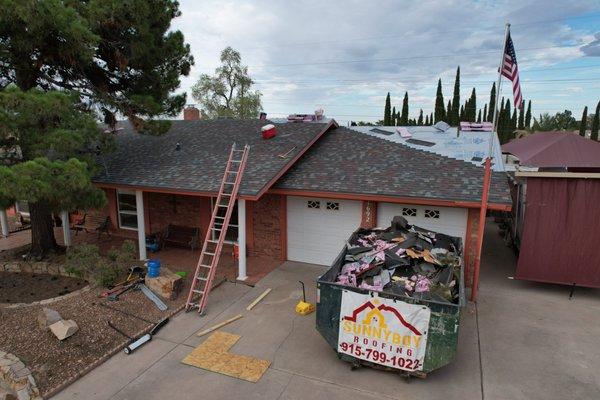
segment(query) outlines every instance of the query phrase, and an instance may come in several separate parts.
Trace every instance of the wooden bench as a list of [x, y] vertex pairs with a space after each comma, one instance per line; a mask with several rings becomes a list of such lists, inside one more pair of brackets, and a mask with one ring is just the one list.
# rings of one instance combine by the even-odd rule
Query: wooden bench
[[169, 224], [162, 234], [161, 237], [161, 248], [164, 248], [167, 243], [176, 246], [191, 247], [192, 251], [198, 248], [199, 238], [199, 228], [182, 226], [179, 225]]

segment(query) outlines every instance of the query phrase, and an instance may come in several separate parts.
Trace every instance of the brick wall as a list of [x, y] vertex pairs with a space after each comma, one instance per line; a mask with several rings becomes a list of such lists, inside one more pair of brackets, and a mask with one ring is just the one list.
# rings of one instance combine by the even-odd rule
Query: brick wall
[[201, 197], [154, 193], [147, 192], [145, 198], [145, 206], [148, 211], [149, 226], [145, 227], [148, 233], [155, 233], [163, 230], [170, 224], [200, 228], [201, 236], [204, 236], [210, 220], [211, 207], [210, 198], [206, 197]]
[[250, 256], [266, 256], [282, 260], [285, 258], [284, 238], [286, 234], [285, 215], [285, 197], [278, 195], [265, 195], [257, 201], [252, 203], [251, 209], [252, 219], [251, 223], [253, 232], [250, 236], [252, 237], [252, 242], [248, 244], [248, 252]]

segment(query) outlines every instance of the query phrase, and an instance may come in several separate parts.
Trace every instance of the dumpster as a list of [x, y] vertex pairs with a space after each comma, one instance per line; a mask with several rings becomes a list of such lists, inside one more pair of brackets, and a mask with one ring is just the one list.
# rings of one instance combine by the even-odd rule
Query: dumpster
[[[396, 217], [389, 228], [369, 230], [359, 229], [353, 233], [330, 269], [317, 279], [316, 328], [327, 342], [337, 353], [340, 359], [351, 363], [353, 367], [366, 366], [396, 371], [403, 375], [424, 377], [429, 373], [451, 362], [456, 355], [461, 308], [465, 305], [464, 280], [461, 239], [409, 225], [403, 217]], [[374, 263], [379, 265], [384, 282], [380, 282], [378, 275], [366, 279], [359, 285], [352, 276], [370, 268], [360, 260], [358, 268], [350, 273], [344, 271], [354, 267], [357, 249], [357, 242], [370, 258], [375, 252]], [[452, 240], [454, 252], [444, 253], [449, 257], [443, 259], [441, 250], [436, 250], [437, 237]], [[445, 279], [448, 284], [441, 284], [442, 291], [432, 283], [444, 268], [451, 268], [452, 276], [447, 271]], [[393, 238], [387, 244], [383, 254], [376, 249], [368, 252], [368, 244], [380, 245], [386, 241], [380, 238]], [[431, 286], [427, 291], [423, 291], [419, 281], [427, 279]], [[372, 235], [373, 239], [370, 244], [358, 238]], [[448, 266], [431, 255], [436, 253], [441, 261], [454, 260]], [[401, 250], [399, 241], [403, 236], [406, 248]], [[420, 255], [432, 263], [435, 269], [421, 258], [414, 255]], [[415, 273], [425, 270], [423, 277]], [[391, 277], [391, 281], [385, 283], [386, 276]], [[394, 235], [399, 235], [398, 241], [394, 242]], [[445, 294], [445, 299], [439, 295], [435, 291]], [[402, 289], [401, 283], [406, 284], [406, 289]], [[393, 260], [388, 260], [388, 253]]]

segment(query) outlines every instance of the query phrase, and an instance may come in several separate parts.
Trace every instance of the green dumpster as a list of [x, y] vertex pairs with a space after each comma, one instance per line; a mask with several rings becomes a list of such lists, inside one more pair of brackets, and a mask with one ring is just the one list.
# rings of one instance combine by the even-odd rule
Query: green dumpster
[[335, 282], [346, 256], [345, 246], [330, 269], [317, 279], [316, 328], [338, 355], [340, 359], [351, 363], [353, 367], [364, 366], [393, 370], [402, 374], [424, 377], [429, 373], [451, 362], [456, 355], [461, 309], [465, 305], [464, 280], [464, 270], [461, 256], [458, 300], [454, 303], [418, 299], [384, 290], [376, 291], [342, 285]]

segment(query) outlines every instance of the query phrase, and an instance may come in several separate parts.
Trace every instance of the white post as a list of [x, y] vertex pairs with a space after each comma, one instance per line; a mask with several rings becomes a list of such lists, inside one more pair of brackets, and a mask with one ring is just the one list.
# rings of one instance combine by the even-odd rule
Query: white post
[[60, 212], [60, 216], [62, 221], [63, 236], [64, 240], [64, 244], [68, 247], [72, 245], [70, 228], [69, 221], [69, 215], [68, 211], [65, 210]]
[[246, 261], [246, 204], [244, 199], [238, 199], [237, 203], [238, 207], [238, 248], [239, 252], [238, 267], [238, 280], [247, 280]]
[[144, 210], [143, 193], [140, 189], [135, 191], [136, 197], [136, 204], [138, 232], [138, 236], [139, 254], [140, 260], [146, 260], [147, 258], [145, 236], [146, 238], [145, 229]]
[[0, 211], [0, 217], [1, 233], [3, 237], [8, 237], [9, 233], [9, 228], [7, 214], [6, 210], [2, 209]]

